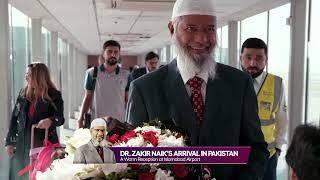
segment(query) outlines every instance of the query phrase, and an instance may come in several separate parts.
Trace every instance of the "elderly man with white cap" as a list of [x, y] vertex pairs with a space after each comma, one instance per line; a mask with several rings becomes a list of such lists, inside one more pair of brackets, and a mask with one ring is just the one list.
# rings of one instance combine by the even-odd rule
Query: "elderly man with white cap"
[[199, 178], [208, 179], [215, 178], [219, 180], [241, 180], [260, 179], [263, 174], [265, 165], [269, 154], [260, 126], [260, 122], [257, 112], [257, 102], [251, 78], [246, 74], [234, 68], [214, 62], [214, 49], [216, 45], [216, 12], [214, 8], [214, 0], [177, 0], [174, 6], [172, 16], [168, 26], [177, 54], [177, 58], [167, 65], [152, 73], [146, 75], [138, 79], [131, 84], [129, 92], [130, 94], [127, 109], [126, 121], [135, 126], [139, 126], [146, 122], [156, 119], [163, 120], [172, 119], [176, 126], [183, 128], [189, 133], [192, 145], [197, 146], [250, 146], [251, 150], [247, 165], [209, 165], [207, 169], [209, 173], [204, 176], [200, 173]]
[[81, 146], [76, 150], [74, 157], [73, 163], [93, 164], [98, 163], [113, 163], [114, 161], [114, 156], [113, 151], [108, 148], [108, 145], [106, 139], [106, 128], [107, 130], [106, 121], [102, 118], [97, 118], [92, 121], [90, 127], [91, 139], [88, 143]]

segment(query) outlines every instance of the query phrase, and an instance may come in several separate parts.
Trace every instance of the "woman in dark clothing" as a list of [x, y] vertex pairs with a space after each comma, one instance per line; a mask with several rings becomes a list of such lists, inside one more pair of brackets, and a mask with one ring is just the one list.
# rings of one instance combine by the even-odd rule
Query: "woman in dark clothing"
[[24, 88], [22, 88], [16, 101], [14, 109], [12, 113], [9, 129], [6, 139], [6, 150], [10, 158], [10, 180], [19, 179], [28, 179], [28, 173], [26, 173], [22, 176], [18, 177], [16, 173], [29, 164], [29, 156], [31, 132], [31, 126], [34, 124], [38, 124], [34, 135], [34, 147], [38, 147], [43, 146], [43, 142], [45, 137], [45, 128], [49, 128], [48, 140], [53, 143], [57, 143], [59, 142], [57, 134], [56, 127], [60, 126], [64, 123], [63, 110], [63, 102], [61, 94], [56, 88], [51, 79], [49, 71], [46, 65], [42, 63], [33, 63], [28, 66], [26, 77], [26, 84]]

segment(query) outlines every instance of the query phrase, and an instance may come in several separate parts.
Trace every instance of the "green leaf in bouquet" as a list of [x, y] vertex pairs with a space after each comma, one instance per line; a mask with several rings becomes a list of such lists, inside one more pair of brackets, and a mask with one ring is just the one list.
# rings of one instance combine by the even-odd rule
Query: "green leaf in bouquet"
[[148, 164], [143, 164], [142, 166], [141, 164], [139, 170], [142, 172], [150, 172], [151, 166]]
[[104, 178], [107, 180], [118, 180], [119, 178], [116, 172], [113, 172], [109, 174]]
[[123, 178], [128, 179], [137, 179], [138, 173], [137, 171], [132, 170], [128, 169], [127, 171], [121, 172], [120, 171], [119, 176], [121, 179], [125, 179]]
[[70, 156], [70, 154], [74, 154], [76, 150], [76, 148], [72, 146], [67, 145], [65, 150]]
[[65, 135], [64, 138], [65, 141], [68, 141], [72, 136], [69, 135]]
[[84, 170], [88, 173], [91, 173], [95, 171], [100, 171], [101, 170], [100, 165], [95, 165], [94, 163], [93, 167], [84, 168], [86, 169]]
[[137, 179], [138, 175], [138, 172], [129, 169], [129, 170], [124, 171], [122, 172], [118, 172], [120, 173], [113, 172], [109, 174], [104, 178], [107, 180], [114, 180], [129, 179]]
[[77, 176], [81, 179], [96, 178], [104, 178], [104, 174], [99, 165], [98, 166], [94, 165], [95, 166], [91, 167], [84, 169], [85, 170], [80, 173], [75, 175]]
[[73, 175], [76, 177], [81, 177], [83, 175], [87, 174], [87, 172], [81, 171], [82, 172], [78, 172]]

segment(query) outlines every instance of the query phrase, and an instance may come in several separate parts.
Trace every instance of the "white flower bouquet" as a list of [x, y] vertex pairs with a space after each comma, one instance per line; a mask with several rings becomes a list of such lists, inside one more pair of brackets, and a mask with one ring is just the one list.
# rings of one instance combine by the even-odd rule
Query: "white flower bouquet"
[[[89, 129], [77, 129], [74, 133], [66, 142], [66, 152], [69, 154], [63, 159], [54, 160], [50, 167], [44, 173], [40, 172], [37, 173], [37, 180], [45, 180], [49, 179], [58, 180], [74, 180], [90, 178], [113, 179], [156, 179], [160, 180], [165, 179], [174, 179], [174, 177], [186, 177], [188, 173], [187, 169], [184, 165], [142, 164], [144, 165], [132, 164], [73, 164], [74, 153], [76, 149], [82, 145], [87, 143], [91, 138]], [[185, 136], [178, 132], [167, 128], [167, 126], [163, 126], [160, 121], [154, 121], [153, 125], [145, 124], [143, 127], [139, 127], [133, 130], [129, 130], [122, 134], [114, 134], [109, 137], [108, 140], [114, 147], [181, 147], [185, 146]]]

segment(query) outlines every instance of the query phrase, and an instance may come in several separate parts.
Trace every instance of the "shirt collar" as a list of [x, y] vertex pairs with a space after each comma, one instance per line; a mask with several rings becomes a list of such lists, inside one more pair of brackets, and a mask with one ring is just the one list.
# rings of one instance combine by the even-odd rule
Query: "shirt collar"
[[100, 64], [102, 65], [99, 65], [99, 68], [101, 72], [104, 72], [110, 74], [110, 75], [113, 74], [115, 75], [116, 73], [116, 68], [113, 72], [109, 73], [105, 70], [104, 64]]
[[183, 69], [181, 64], [181, 60], [180, 58], [182, 57], [177, 56], [177, 67], [180, 72], [182, 78], [185, 85], [187, 82], [187, 81], [195, 76], [199, 77], [207, 84], [208, 79], [209, 75], [208, 71], [204, 70], [203, 70], [199, 73], [197, 74], [194, 72], [187, 71]]
[[150, 72], [147, 67], [145, 67], [146, 69], [146, 74], [150, 73]]
[[[260, 85], [264, 79], [264, 78], [266, 75], [266, 71], [263, 71], [260, 75], [253, 79], [255, 81]], [[246, 73], [243, 69], [241, 65], [241, 70]]]
[[264, 70], [260, 75], [255, 78], [255, 80], [260, 86], [262, 83], [262, 82], [264, 79], [266, 75], [266, 73]]

